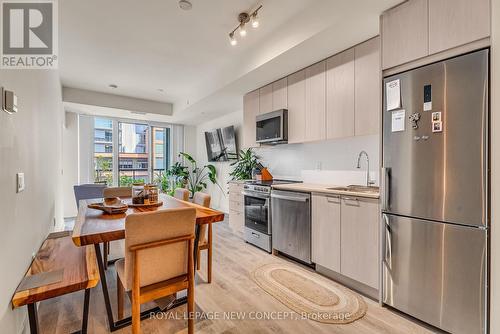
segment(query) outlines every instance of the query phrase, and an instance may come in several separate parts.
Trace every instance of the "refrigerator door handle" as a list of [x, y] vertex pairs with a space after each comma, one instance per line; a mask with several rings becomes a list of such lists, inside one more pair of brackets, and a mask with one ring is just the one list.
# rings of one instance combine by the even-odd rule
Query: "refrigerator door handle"
[[388, 269], [392, 269], [392, 236], [389, 223], [389, 219], [387, 215], [383, 214], [384, 225], [385, 231], [385, 247], [384, 262]]
[[390, 172], [390, 168], [384, 167], [382, 169], [382, 185], [383, 189], [382, 200], [382, 210], [386, 212], [389, 208], [390, 187], [389, 182]]

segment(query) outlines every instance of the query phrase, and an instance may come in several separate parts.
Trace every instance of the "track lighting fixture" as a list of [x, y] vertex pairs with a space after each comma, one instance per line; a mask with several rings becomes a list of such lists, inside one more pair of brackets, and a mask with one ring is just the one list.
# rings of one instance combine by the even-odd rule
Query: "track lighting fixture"
[[245, 37], [247, 34], [247, 22], [254, 28], [258, 28], [259, 24], [258, 11], [263, 7], [261, 5], [251, 13], [243, 12], [238, 15], [238, 19], [239, 23], [238, 26], [229, 33], [230, 43], [233, 46], [237, 45], [237, 41], [234, 34], [239, 28], [239, 33], [240, 37]]

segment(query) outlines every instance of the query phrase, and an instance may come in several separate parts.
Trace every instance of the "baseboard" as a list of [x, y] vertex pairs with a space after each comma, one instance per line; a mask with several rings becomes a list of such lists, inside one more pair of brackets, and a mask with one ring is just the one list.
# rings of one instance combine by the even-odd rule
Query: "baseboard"
[[378, 289], [373, 288], [343, 275], [333, 271], [329, 269], [316, 264], [316, 271], [321, 274], [340, 283], [345, 286], [357, 291], [366, 296], [378, 302], [379, 298], [379, 293]]

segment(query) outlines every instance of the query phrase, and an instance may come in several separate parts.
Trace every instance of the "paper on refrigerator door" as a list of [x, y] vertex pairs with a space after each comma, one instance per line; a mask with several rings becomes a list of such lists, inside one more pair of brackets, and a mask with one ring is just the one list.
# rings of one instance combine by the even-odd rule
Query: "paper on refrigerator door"
[[398, 110], [392, 112], [392, 127], [391, 125], [392, 132], [398, 132], [405, 131], [405, 110]]
[[386, 99], [387, 111], [391, 111], [392, 110], [401, 108], [401, 98], [400, 83], [400, 79], [397, 79], [386, 83]]

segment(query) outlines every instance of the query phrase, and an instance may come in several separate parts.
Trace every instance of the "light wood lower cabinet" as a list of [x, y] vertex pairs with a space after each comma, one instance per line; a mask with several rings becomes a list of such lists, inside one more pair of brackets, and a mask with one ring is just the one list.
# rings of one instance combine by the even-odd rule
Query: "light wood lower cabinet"
[[233, 232], [238, 234], [242, 234], [244, 229], [244, 202], [242, 193], [244, 184], [243, 182], [239, 182], [229, 182], [229, 225]]
[[341, 234], [341, 271], [342, 275], [346, 276], [376, 289], [380, 288], [379, 287], [379, 209], [378, 200], [368, 199], [356, 197], [342, 197], [341, 212], [342, 217]]
[[312, 209], [312, 259], [314, 263], [351, 279], [378, 290], [379, 286], [379, 200], [356, 197], [339, 196], [320, 194], [313, 194], [311, 203]]
[[334, 271], [341, 272], [341, 248], [340, 244], [341, 240], [341, 200], [339, 195], [323, 195], [313, 194], [311, 203], [312, 207], [312, 261], [317, 264]]

